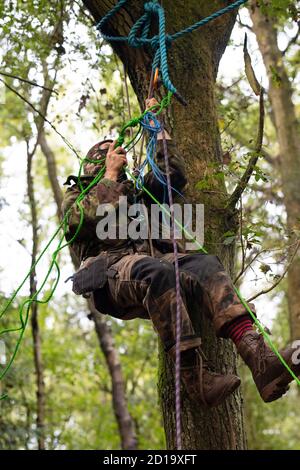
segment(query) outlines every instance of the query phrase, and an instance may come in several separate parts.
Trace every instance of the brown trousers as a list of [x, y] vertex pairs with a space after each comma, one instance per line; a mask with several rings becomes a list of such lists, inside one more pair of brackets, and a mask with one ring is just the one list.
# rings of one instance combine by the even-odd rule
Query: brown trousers
[[[136, 318], [146, 318], [151, 320], [164, 345], [166, 351], [173, 353], [176, 335], [176, 301], [174, 255], [170, 253], [159, 258], [138, 254], [126, 255], [110, 268], [111, 275], [105, 288], [94, 292], [95, 307], [100, 311], [125, 320]], [[231, 280], [217, 256], [195, 253], [197, 254], [179, 254], [180, 283], [181, 287], [181, 351], [200, 346], [200, 337], [196, 335], [191, 319], [192, 313], [208, 315], [213, 323], [217, 336], [226, 337], [225, 328], [232, 320], [247, 313], [236, 294]]]

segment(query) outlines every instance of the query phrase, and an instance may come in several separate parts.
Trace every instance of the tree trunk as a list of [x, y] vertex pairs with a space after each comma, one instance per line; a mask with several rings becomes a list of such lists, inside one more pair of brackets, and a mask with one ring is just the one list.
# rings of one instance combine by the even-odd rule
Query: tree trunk
[[94, 320], [97, 336], [103, 353], [105, 357], [112, 381], [112, 393], [113, 407], [119, 428], [121, 440], [122, 449], [131, 450], [137, 449], [137, 441], [134, 422], [129, 412], [127, 404], [124, 380], [120, 360], [116, 348], [114, 344], [112, 332], [106, 321], [105, 317], [96, 310], [92, 302], [89, 299], [88, 304], [89, 308]]
[[[179, 151], [183, 154], [186, 162], [189, 185], [188, 194], [191, 201], [205, 203], [206, 223], [206, 248], [212, 253], [216, 252], [222, 259], [228, 270], [233, 270], [234, 248], [221, 245], [222, 234], [228, 230], [236, 229], [235, 217], [225, 209], [227, 197], [224, 183], [213, 176], [222, 156], [216, 113], [215, 94], [215, 82], [219, 63], [228, 41], [235, 21], [236, 12], [223, 16], [209, 25], [176, 41], [168, 51], [170, 73], [178, 90], [188, 102], [188, 107], [184, 108], [175, 101], [166, 117]], [[222, 406], [212, 410], [201, 407], [197, 408], [193, 407], [183, 392], [182, 404], [182, 445], [184, 449], [244, 449], [246, 445], [242, 413], [241, 397], [239, 391]], [[142, 49], [133, 49], [122, 43], [113, 43], [112, 47], [125, 65], [133, 87], [143, 110], [151, 73], [152, 56], [151, 51]], [[166, 12], [168, 32], [173, 33], [225, 6], [230, 2], [218, 0], [207, 2], [203, 0], [190, 0], [186, 2], [174, 2], [170, 0], [164, 0], [163, 5]], [[175, 400], [173, 368], [169, 360], [160, 350], [159, 391], [168, 449], [175, 449]], [[230, 343], [223, 340], [217, 340], [210, 324], [205, 318], [198, 318], [194, 321], [196, 330], [201, 332], [204, 350], [215, 365], [217, 370], [224, 372], [236, 370], [236, 356]], [[130, 2], [116, 15], [107, 28], [107, 33], [111, 35], [127, 35], [133, 23], [141, 16], [144, 2], [140, 0], [135, 2]], [[117, 3], [111, 0], [84, 0], [84, 3], [97, 22]], [[201, 193], [195, 189], [195, 184], [205, 175], [211, 175], [210, 189]]]
[[[269, 79], [269, 96], [272, 108], [272, 113], [278, 139], [280, 159], [279, 166], [282, 182], [282, 191], [284, 195], [284, 204], [286, 209], [288, 230], [292, 240], [298, 239], [297, 230], [299, 231], [300, 197], [299, 189], [300, 173], [300, 138], [299, 125], [297, 121], [295, 107], [293, 103], [293, 92], [283, 60], [282, 54], [278, 46], [277, 37], [277, 32], [274, 18], [265, 16], [257, 5], [257, 1], [251, 1], [250, 11], [253, 26]], [[287, 277], [288, 285], [287, 292], [290, 320], [291, 338], [300, 339], [300, 255], [298, 254], [290, 268]]]
[[[114, 343], [112, 332], [106, 321], [105, 317], [96, 310], [92, 302], [88, 299], [87, 305], [95, 325], [95, 329], [100, 347], [102, 351], [111, 377], [112, 393], [112, 401], [113, 409], [119, 429], [122, 449], [131, 450], [137, 448], [137, 439], [134, 422], [129, 412], [127, 403], [124, 378], [118, 353]], [[60, 220], [62, 216], [61, 209], [63, 194], [57, 178], [57, 172], [55, 156], [47, 142], [44, 130], [42, 130], [40, 134], [39, 144], [46, 159], [49, 179], [57, 207], [57, 213]], [[79, 267], [79, 262], [72, 249], [70, 249], [70, 254], [73, 264], [76, 269]]]
[[[33, 347], [34, 361], [36, 376], [37, 416], [36, 419], [37, 432], [38, 450], [45, 450], [45, 394], [44, 371], [42, 359], [41, 342], [41, 338], [38, 317], [38, 304], [34, 301], [31, 306], [31, 322], [33, 342]], [[31, 214], [32, 236], [32, 251], [31, 258], [32, 266], [35, 262], [38, 248], [38, 229], [36, 203], [34, 191], [34, 187], [32, 173], [32, 161], [34, 152], [27, 151], [27, 191]], [[36, 272], [34, 268], [30, 275], [30, 295], [31, 299], [35, 295], [37, 282], [36, 279]]]

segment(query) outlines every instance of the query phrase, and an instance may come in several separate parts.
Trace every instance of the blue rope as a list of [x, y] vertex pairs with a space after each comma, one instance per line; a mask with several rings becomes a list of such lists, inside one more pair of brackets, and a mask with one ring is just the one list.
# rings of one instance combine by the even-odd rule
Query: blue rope
[[[101, 32], [104, 39], [110, 42], [126, 42], [132, 47], [139, 48], [147, 45], [152, 47], [154, 53], [154, 57], [152, 65], [153, 70], [159, 69], [164, 86], [173, 93], [178, 93], [169, 76], [169, 72], [167, 50], [171, 45], [173, 41], [193, 31], [223, 15], [230, 12], [239, 7], [247, 2], [247, 0], [238, 0], [190, 26], [172, 35], [166, 34], [166, 21], [164, 8], [155, 0], [144, 3], [144, 13], [136, 22], [131, 29], [128, 36], [112, 36], [104, 34], [103, 29], [106, 24], [129, 0], [120, 0], [101, 20], [95, 27]], [[158, 19], [158, 24], [159, 34], [149, 38], [151, 21], [155, 15]]]
[[222, 9], [221, 9], [205, 18], [186, 28], [172, 35], [170, 39], [175, 40], [183, 36], [188, 33], [190, 33], [223, 15], [232, 11], [238, 8], [242, 5], [246, 3], [247, 3], [248, 0], [238, 0], [233, 3]]
[[[149, 141], [147, 145], [146, 152], [146, 158], [138, 169], [138, 175], [136, 178], [136, 185], [138, 189], [142, 189], [144, 182], [144, 176], [147, 165], [149, 165], [152, 170], [154, 176], [163, 186], [164, 194], [163, 203], [168, 202], [166, 197], [167, 183], [167, 177], [162, 171], [157, 164], [155, 160], [157, 145], [157, 135], [163, 131], [163, 127], [157, 118], [155, 114], [151, 112], [147, 112], [143, 118], [140, 122], [143, 129], [147, 131], [149, 135]], [[186, 199], [180, 191], [173, 187], [171, 187], [172, 190], [185, 200]]]
[[151, 168], [156, 179], [164, 186], [167, 184], [166, 178], [165, 177], [158, 166], [155, 161], [156, 150], [157, 146], [157, 137], [158, 133], [162, 131], [161, 124], [153, 113], [150, 112], [146, 114], [141, 122], [142, 127], [148, 132], [149, 136], [149, 141], [147, 145], [146, 152], [146, 157], [139, 169], [139, 174], [136, 180], [136, 184], [138, 189], [142, 188], [144, 181], [144, 176], [147, 165], [149, 164]]

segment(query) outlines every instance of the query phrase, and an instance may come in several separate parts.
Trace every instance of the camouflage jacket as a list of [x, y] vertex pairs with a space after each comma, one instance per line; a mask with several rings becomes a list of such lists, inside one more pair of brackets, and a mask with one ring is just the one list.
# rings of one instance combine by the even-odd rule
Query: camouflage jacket
[[[134, 219], [120, 211], [120, 196], [127, 197], [128, 208], [135, 203], [140, 203], [146, 208], [149, 225], [152, 229], [154, 222], [161, 229], [160, 221], [151, 221], [150, 206], [155, 202], [142, 191], [136, 190], [133, 181], [127, 180], [117, 182], [104, 178], [90, 190], [81, 203], [84, 215], [83, 223], [77, 237], [72, 243], [72, 247], [81, 262], [89, 257], [96, 256], [103, 252], [112, 255], [114, 259], [121, 257], [125, 254], [137, 252], [151, 254], [158, 257], [173, 250], [170, 238], [161, 236], [149, 242], [148, 237], [133, 239], [129, 235], [120, 239], [118, 235], [120, 227], [124, 231]], [[65, 239], [70, 240], [76, 231], [80, 220], [80, 209], [75, 202], [81, 191], [78, 185], [78, 178], [74, 176], [69, 176], [65, 184], [70, 186], [65, 193], [62, 208], [64, 216], [68, 211], [68, 227]], [[171, 141], [167, 141], [171, 181], [172, 188], [176, 189], [173, 193], [174, 200], [176, 200], [176, 191], [180, 192], [186, 184], [183, 158], [179, 156], [174, 145]], [[144, 185], [161, 203], [166, 202], [167, 191], [163, 184], [158, 181], [151, 170], [145, 175]], [[114, 212], [117, 218], [111, 217], [107, 223], [110, 229], [115, 229], [116, 236], [111, 236], [105, 239], [101, 238], [97, 235], [98, 225], [109, 214]], [[160, 169], [164, 174], [165, 166], [162, 140], [158, 142], [156, 162]], [[83, 175], [80, 180], [84, 187], [90, 183], [93, 177]], [[105, 214], [97, 215], [100, 205], [106, 209]], [[183, 247], [178, 243], [178, 252], [184, 252]]]

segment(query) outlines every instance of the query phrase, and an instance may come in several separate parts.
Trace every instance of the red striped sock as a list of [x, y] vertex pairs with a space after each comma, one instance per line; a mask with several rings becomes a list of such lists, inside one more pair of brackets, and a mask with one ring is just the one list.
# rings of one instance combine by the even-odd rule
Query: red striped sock
[[253, 324], [252, 319], [247, 315], [243, 315], [245, 316], [239, 317], [234, 320], [227, 326], [226, 331], [226, 336], [227, 336], [234, 342], [237, 347], [243, 335], [248, 331], [253, 330]]

